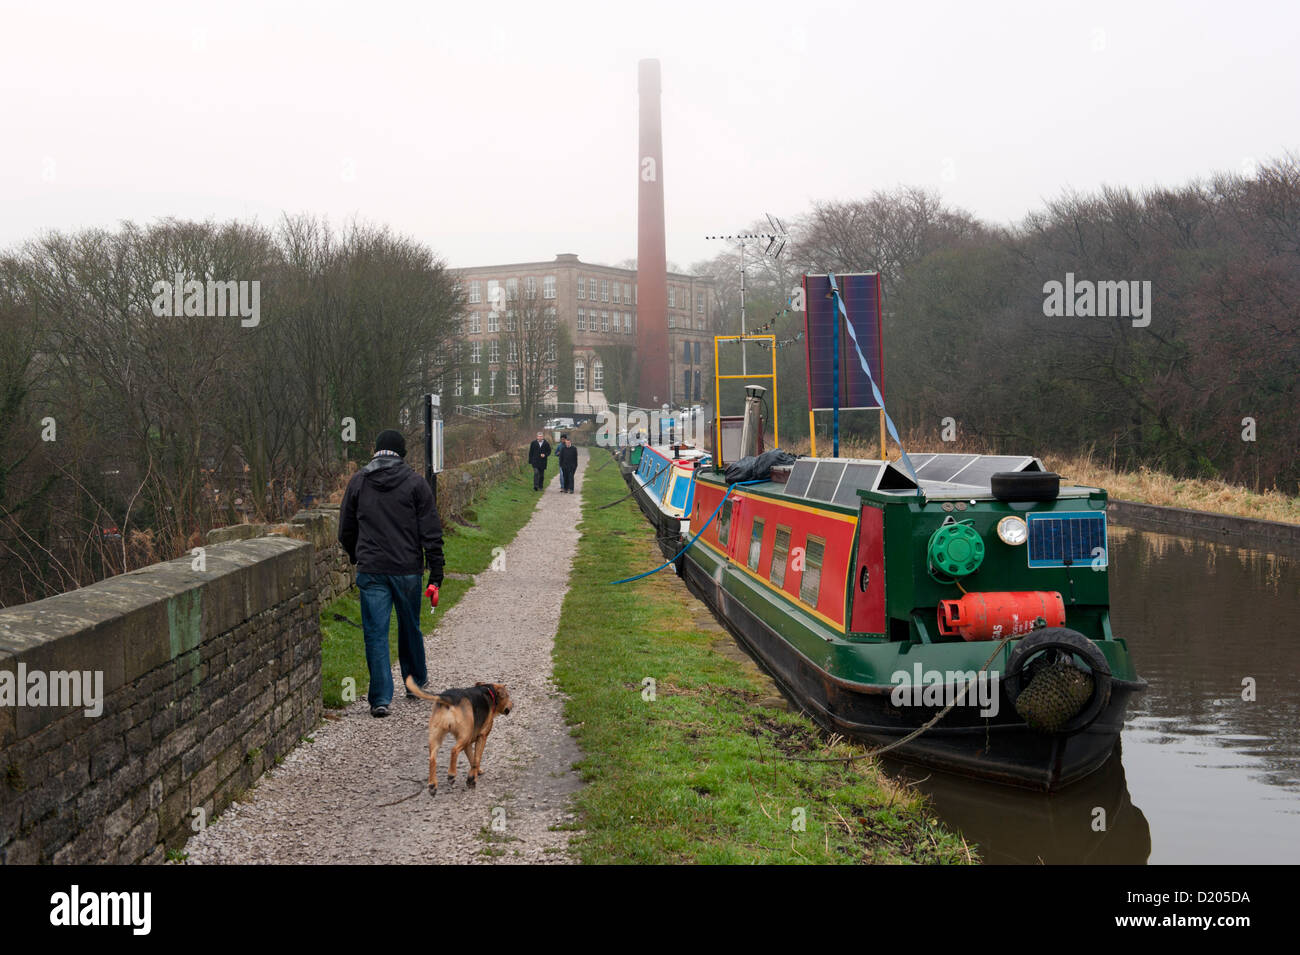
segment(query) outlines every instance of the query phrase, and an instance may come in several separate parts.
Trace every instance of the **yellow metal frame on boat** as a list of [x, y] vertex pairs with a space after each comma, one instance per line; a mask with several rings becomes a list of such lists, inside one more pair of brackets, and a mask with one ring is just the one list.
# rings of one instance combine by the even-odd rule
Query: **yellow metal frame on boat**
[[[884, 410], [880, 408], [879, 413], [880, 450], [881, 448], [880, 460], [884, 461], [888, 460], [886, 437], [886, 426]], [[809, 414], [810, 446], [810, 453], [813, 458], [817, 457], [815, 427], [815, 413], [810, 409]]]
[[[720, 380], [751, 379], [770, 379], [772, 388], [772, 413], [774, 433], [774, 447], [779, 447], [779, 421], [777, 395], [775, 335], [742, 335], [738, 336], [714, 336], [715, 360], [715, 434], [718, 440], [718, 449], [721, 450], [720, 403]], [[719, 373], [719, 343], [723, 341], [766, 341], [770, 343], [768, 350], [771, 358], [771, 372], [764, 374], [754, 373], [731, 375], [723, 375]]]

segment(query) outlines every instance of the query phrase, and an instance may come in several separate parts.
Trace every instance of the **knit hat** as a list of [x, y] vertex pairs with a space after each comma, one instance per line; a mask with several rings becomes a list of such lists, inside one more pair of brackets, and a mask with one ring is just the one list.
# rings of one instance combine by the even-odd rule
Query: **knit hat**
[[404, 437], [399, 431], [389, 429], [381, 432], [376, 439], [375, 452], [386, 451], [394, 452], [400, 457], [404, 458], [406, 454], [406, 443]]

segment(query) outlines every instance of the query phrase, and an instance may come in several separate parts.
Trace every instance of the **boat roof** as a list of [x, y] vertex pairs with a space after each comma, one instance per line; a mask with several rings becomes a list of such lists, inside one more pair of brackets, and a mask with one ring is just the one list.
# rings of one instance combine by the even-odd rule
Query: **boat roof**
[[[800, 458], [791, 466], [786, 483], [768, 482], [753, 487], [790, 497], [857, 509], [859, 496], [875, 493], [901, 497], [915, 497], [919, 488], [921, 495], [929, 500], [992, 499], [991, 479], [993, 474], [1004, 472], [1041, 472], [1045, 470], [1040, 459], [1029, 456], [936, 453], [923, 453], [910, 456], [918, 480], [914, 480], [900, 462], [850, 458]], [[1058, 498], [1086, 497], [1097, 489], [1062, 485]]]

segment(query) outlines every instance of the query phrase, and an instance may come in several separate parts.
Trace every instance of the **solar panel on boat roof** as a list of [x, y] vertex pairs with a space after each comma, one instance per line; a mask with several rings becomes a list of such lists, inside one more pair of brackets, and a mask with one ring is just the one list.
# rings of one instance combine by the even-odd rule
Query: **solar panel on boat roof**
[[972, 463], [979, 456], [972, 454], [936, 454], [931, 459], [920, 465], [916, 465], [917, 475], [921, 480], [944, 482], [950, 481], [953, 475]]
[[950, 478], [950, 482], [984, 488], [990, 488], [992, 475], [996, 473], [1022, 470], [1033, 462], [1034, 458], [1019, 456], [987, 456], [980, 456], [968, 466]]
[[843, 475], [846, 467], [844, 462], [822, 461], [818, 464], [807, 492], [805, 496], [810, 499], [830, 502]]
[[857, 506], [858, 502], [857, 493], [858, 489], [870, 489], [874, 487], [878, 474], [885, 465], [878, 463], [865, 463], [857, 464], [851, 463], [847, 467], [833, 498], [833, 503], [846, 506]]
[[917, 475], [928, 488], [953, 490], [968, 487], [987, 490], [990, 486], [992, 474], [1001, 472], [1037, 469], [1036, 459], [1028, 456], [939, 454], [917, 466]]
[[[897, 464], [888, 465], [890, 472], [882, 477], [879, 471], [888, 466], [879, 462], [860, 462], [825, 459], [801, 458], [793, 464], [785, 489], [786, 495], [856, 507], [858, 489], [874, 489], [879, 481], [881, 490], [908, 489], [914, 486]], [[1026, 456], [959, 454], [920, 454], [911, 459], [921, 484], [932, 491], [962, 492], [967, 489], [989, 489], [992, 474], [1004, 471], [1037, 470], [1036, 459]]]
[[793, 465], [785, 487], [785, 494], [792, 496], [802, 497], [806, 494], [817, 463], [815, 459], [806, 459], [798, 459]]

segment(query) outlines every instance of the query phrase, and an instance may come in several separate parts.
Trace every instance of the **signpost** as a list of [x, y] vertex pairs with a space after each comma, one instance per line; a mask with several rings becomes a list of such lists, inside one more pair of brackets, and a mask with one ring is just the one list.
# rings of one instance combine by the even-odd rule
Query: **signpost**
[[433, 496], [435, 510], [437, 507], [437, 474], [444, 469], [443, 421], [440, 408], [440, 395], [427, 393], [424, 397], [425, 413], [425, 471]]

